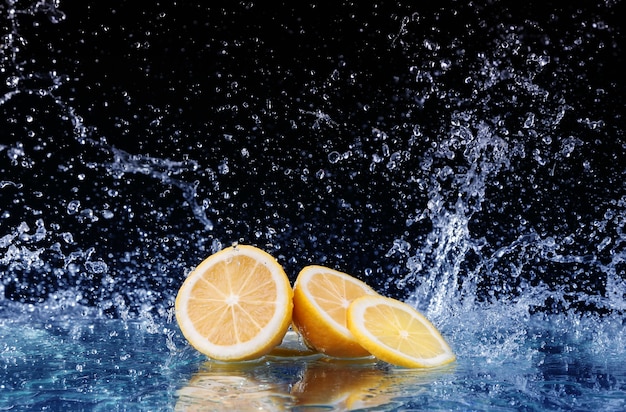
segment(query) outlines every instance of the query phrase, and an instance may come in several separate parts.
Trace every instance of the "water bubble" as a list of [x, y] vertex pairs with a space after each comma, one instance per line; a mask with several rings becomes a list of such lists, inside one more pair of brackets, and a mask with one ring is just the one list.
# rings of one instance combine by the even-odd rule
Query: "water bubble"
[[335, 164], [340, 161], [342, 157], [340, 153], [336, 151], [333, 151], [328, 154], [328, 159], [331, 164]]
[[223, 159], [223, 161], [219, 164], [218, 168], [218, 172], [223, 175], [228, 174], [230, 170], [228, 163], [228, 159]]
[[428, 39], [424, 39], [423, 44], [426, 49], [430, 51], [435, 51], [440, 49], [440, 45], [436, 42], [432, 40]]
[[530, 128], [531, 128], [534, 126], [535, 118], [535, 114], [533, 113], [529, 113], [528, 112], [527, 117], [523, 124], [523, 127], [527, 129]]
[[533, 151], [533, 158], [539, 165], [544, 166], [547, 164], [548, 160], [546, 157], [542, 156], [541, 152], [537, 149], [536, 149], [534, 150]]
[[544, 55], [540, 56], [539, 56], [538, 60], [537, 60], [540, 66], [542, 67], [550, 63], [550, 56]]
[[601, 251], [611, 244], [612, 240], [612, 238], [608, 236], [607, 236], [598, 244], [597, 249], [599, 251]]
[[93, 222], [98, 220], [98, 218], [95, 214], [93, 210], [90, 208], [86, 208], [80, 212], [80, 217], [83, 219], [87, 219]]
[[86, 261], [85, 264], [86, 269], [90, 272], [96, 274], [106, 273], [108, 269], [108, 265], [104, 262], [99, 260], [100, 261]]
[[79, 200], [73, 200], [69, 202], [67, 206], [67, 212], [69, 215], [73, 215], [77, 213], [78, 213], [81, 204]]
[[66, 243], [71, 244], [74, 242], [73, 236], [72, 234], [68, 232], [65, 232], [60, 234], [62, 238]]
[[383, 144], [382, 146], [383, 156], [385, 157], [389, 157], [390, 155], [390, 150], [388, 145], [387, 144]]
[[564, 156], [564, 157], [568, 157], [573, 153], [577, 146], [582, 146], [583, 142], [581, 140], [571, 136], [567, 138], [566, 138], [561, 141], [561, 147], [560, 154]]
[[19, 84], [20, 80], [21, 79], [17, 76], [10, 76], [6, 79], [6, 83], [7, 87], [12, 88], [17, 88]]
[[400, 161], [401, 161], [402, 155], [400, 152], [394, 152], [389, 156], [389, 160], [386, 166], [388, 170], [392, 170], [394, 169], [398, 166]]

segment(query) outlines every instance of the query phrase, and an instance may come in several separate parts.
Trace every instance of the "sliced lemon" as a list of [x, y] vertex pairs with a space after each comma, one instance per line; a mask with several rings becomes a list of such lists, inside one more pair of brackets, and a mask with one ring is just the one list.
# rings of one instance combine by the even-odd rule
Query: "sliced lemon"
[[175, 305], [176, 319], [183, 334], [190, 344], [199, 351], [214, 359], [221, 360], [245, 360], [259, 357], [269, 352], [282, 341], [290, 324], [293, 306], [291, 285], [282, 267], [272, 256], [258, 248], [246, 245], [238, 245], [226, 248], [210, 256], [191, 272], [181, 287], [177, 295]]
[[366, 296], [355, 299], [348, 308], [347, 317], [348, 328], [359, 343], [372, 354], [383, 361], [396, 365], [410, 368], [431, 367], [447, 364], [455, 360], [455, 356], [451, 348], [434, 325], [413, 307], [397, 300], [385, 297], [380, 296]]
[[365, 283], [345, 273], [321, 266], [313, 265], [303, 268], [299, 273], [294, 285], [293, 325], [302, 337], [306, 345], [329, 356], [342, 357], [361, 357], [371, 355], [355, 339], [347, 327], [346, 316], [349, 304], [358, 297], [366, 295], [376, 295], [375, 291]]

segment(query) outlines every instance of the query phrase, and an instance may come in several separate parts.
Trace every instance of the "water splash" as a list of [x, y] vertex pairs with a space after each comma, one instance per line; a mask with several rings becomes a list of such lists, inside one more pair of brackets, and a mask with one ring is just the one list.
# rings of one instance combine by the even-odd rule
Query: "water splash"
[[[623, 88], [605, 65], [623, 63], [621, 16], [614, 1], [585, 9], [565, 6], [559, 10], [457, 1], [450, 5], [377, 5], [365, 12], [351, 3], [340, 3], [341, 14], [312, 8], [300, 17], [281, 20], [251, 3], [237, 9], [163, 11], [163, 5], [145, 8], [113, 6], [122, 31], [108, 25], [112, 5], [96, 3], [67, 16], [61, 9], [79, 6], [53, 1], [3, 1], [0, 8], [0, 324], [3, 330], [5, 386], [29, 398], [2, 403], [8, 409], [19, 403], [37, 408], [72, 387], [106, 399], [101, 405], [173, 405], [174, 394], [201, 359], [176, 331], [172, 309], [175, 292], [188, 271], [206, 256], [237, 240], [254, 243], [276, 256], [292, 277], [307, 263], [325, 264], [361, 277], [383, 293], [408, 300], [435, 322], [460, 356], [453, 368], [429, 375], [390, 370], [410, 380], [394, 388], [398, 408], [489, 409], [493, 407], [543, 409], [623, 409], [626, 290], [626, 214], [623, 107]], [[261, 361], [269, 385], [307, 369]], [[132, 387], [123, 403], [110, 395], [111, 381], [121, 393]], [[278, 43], [266, 34], [284, 28]], [[97, 51], [97, 64], [84, 56]], [[170, 23], [176, 31], [160, 30]], [[157, 60], [148, 51], [159, 50]]]
[[142, 155], [132, 155], [120, 149], [112, 148], [114, 156], [113, 162], [104, 165], [104, 170], [108, 173], [114, 175], [116, 179], [123, 179], [125, 173], [140, 173], [151, 177], [158, 180], [166, 185], [172, 185], [180, 189], [183, 197], [191, 209], [196, 219], [204, 225], [204, 229], [209, 232], [213, 229], [213, 224], [206, 214], [206, 207], [200, 205], [197, 199], [197, 187], [201, 183], [197, 180], [191, 183], [172, 177], [184, 173], [197, 171], [200, 167], [198, 162], [192, 160], [180, 161], [173, 161], [169, 159], [163, 159]]
[[[601, 348], [603, 353], [622, 353], [624, 301], [626, 291], [624, 287], [623, 196], [617, 186], [604, 192], [597, 190], [625, 173], [624, 165], [606, 168], [586, 155], [610, 135], [617, 139], [623, 150], [623, 134], [619, 128], [605, 130], [592, 141], [588, 133], [568, 126], [572, 122], [591, 124], [577, 112], [583, 109], [567, 99], [570, 91], [541, 80], [547, 72], [556, 77], [571, 75], [567, 67], [552, 65], [555, 60], [544, 46], [552, 41], [548, 37], [538, 51], [520, 29], [512, 25], [504, 30], [507, 45], [477, 52], [478, 70], [467, 72], [467, 57], [453, 41], [449, 46], [427, 42], [417, 47], [405, 40], [410, 37], [410, 21], [407, 17], [397, 38], [409, 52], [430, 55], [425, 67], [411, 66], [409, 70], [414, 77], [416, 98], [425, 111], [437, 99], [445, 98], [466, 109], [456, 111], [432, 132], [419, 131], [431, 142], [431, 147], [420, 159], [420, 176], [414, 179], [415, 187], [427, 197], [425, 208], [415, 210], [406, 227], [427, 226], [426, 234], [413, 238], [397, 238], [387, 254], [402, 257], [405, 266], [396, 270], [407, 275], [394, 279], [399, 288], [416, 288], [410, 300], [443, 327], [451, 329], [462, 351], [477, 351], [492, 362], [520, 361], [520, 355], [533, 365], [541, 358], [546, 330], [561, 330], [566, 335], [555, 339], [579, 344], [590, 350]], [[449, 78], [455, 72], [470, 88], [456, 88]], [[583, 189], [588, 197], [574, 204], [569, 197]], [[517, 56], [527, 57], [521, 66], [512, 65]], [[445, 58], [445, 71], [431, 62]], [[483, 328], [486, 332], [477, 345], [475, 339]], [[538, 345], [535, 352], [526, 350], [534, 341]], [[620, 343], [609, 342], [613, 332]], [[592, 122], [591, 131], [603, 122]], [[589, 81], [580, 75], [578, 81]]]
[[[0, 105], [13, 117], [19, 142], [0, 145], [0, 152], [18, 174], [1, 182], [0, 191], [15, 203], [29, 189], [26, 176], [43, 166], [68, 187], [57, 195], [49, 186], [35, 192], [25, 215], [17, 206], [6, 207], [1, 246], [3, 267], [20, 274], [3, 281], [5, 296], [27, 296], [30, 274], [47, 271], [36, 299], [72, 289], [77, 301], [125, 316], [151, 308], [164, 315], [176, 282], [202, 257], [233, 241], [253, 240], [277, 255], [294, 272], [306, 262], [331, 264], [368, 278], [380, 288], [406, 298], [441, 323], [475, 307], [519, 306], [520, 319], [539, 310], [623, 312], [624, 200], [613, 191], [593, 191], [581, 211], [568, 197], [581, 188], [609, 187], [625, 173], [586, 154], [610, 152], [601, 135], [616, 133], [611, 121], [572, 99], [577, 86], [591, 81], [576, 60], [560, 62], [559, 48], [583, 55], [616, 33], [609, 24], [596, 22], [586, 41], [578, 41], [576, 33], [552, 33], [544, 23], [489, 24], [471, 18], [468, 32], [454, 30], [445, 36], [426, 32], [441, 20], [457, 21], [463, 13], [410, 14], [398, 20], [399, 28], [376, 52], [388, 53], [395, 62], [394, 75], [379, 90], [364, 89], [354, 114], [337, 106], [342, 90], [353, 90], [362, 73], [350, 65], [350, 56], [338, 58], [327, 71], [307, 83], [311, 95], [322, 99], [307, 105], [290, 100], [280, 115], [280, 99], [266, 95], [257, 108], [251, 101], [220, 103], [217, 113], [249, 114], [254, 123], [250, 131], [240, 124], [222, 128], [204, 141], [204, 130], [190, 134], [191, 145], [178, 127], [166, 129], [168, 107], [134, 107], [131, 92], [121, 91], [125, 105], [146, 111], [146, 130], [135, 138], [142, 143], [133, 151], [120, 147], [116, 137], [85, 120], [85, 106], [74, 100], [72, 88], [80, 81], [58, 71], [32, 66], [26, 57], [34, 42], [24, 31], [22, 20], [44, 18], [54, 25], [65, 22], [58, 2], [34, 2], [19, 9], [16, 2], [1, 5], [7, 13], [2, 62], [6, 79]], [[55, 154], [42, 123], [55, 118], [69, 156]], [[25, 97], [49, 106], [47, 116], [33, 110], [29, 99], [26, 116], [16, 114]], [[251, 90], [242, 78], [228, 80], [229, 98]], [[129, 119], [112, 118], [117, 133], [131, 127]], [[292, 146], [288, 140], [310, 132], [308, 142]], [[607, 100], [607, 90], [594, 92], [600, 105]], [[289, 126], [279, 138], [272, 137], [285, 121]], [[239, 47], [223, 43], [225, 56]], [[470, 41], [484, 40], [484, 46], [471, 48]], [[352, 259], [354, 247], [363, 252]]]

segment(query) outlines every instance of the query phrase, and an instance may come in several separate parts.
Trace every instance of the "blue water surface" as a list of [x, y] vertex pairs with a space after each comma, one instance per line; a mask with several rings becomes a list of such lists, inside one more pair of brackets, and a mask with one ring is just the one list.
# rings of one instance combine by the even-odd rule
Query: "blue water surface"
[[624, 355], [624, 326], [616, 319], [582, 319], [574, 323], [567, 319], [531, 319], [523, 330], [459, 325], [441, 330], [457, 352], [458, 360], [449, 366], [431, 369], [407, 369], [393, 366], [372, 358], [350, 360], [330, 358], [308, 351], [293, 332], [289, 332], [279, 350], [258, 360], [230, 363], [213, 361], [198, 353], [184, 341], [175, 323], [143, 320], [118, 320], [41, 313], [15, 319], [4, 316], [1, 322], [1, 376], [0, 409], [5, 410], [366, 410], [538, 411], [595, 410], [620, 411], [626, 407], [626, 363]]

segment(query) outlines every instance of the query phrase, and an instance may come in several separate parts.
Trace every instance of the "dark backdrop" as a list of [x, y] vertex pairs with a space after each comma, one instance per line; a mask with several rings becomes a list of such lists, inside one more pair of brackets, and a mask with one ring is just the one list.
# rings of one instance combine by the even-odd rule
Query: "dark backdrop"
[[[213, 251], [234, 241], [256, 244], [279, 258], [292, 280], [303, 265], [318, 262], [349, 272], [396, 296], [407, 298], [416, 286], [409, 261], [433, 229], [432, 219], [417, 219], [429, 206], [427, 158], [434, 161], [433, 170], [468, 170], [462, 147], [449, 159], [432, 155], [462, 119], [474, 134], [485, 121], [502, 137], [523, 146], [526, 156], [511, 154], [506, 171], [488, 180], [478, 206], [468, 204], [471, 236], [482, 240], [486, 257], [519, 236], [521, 220], [542, 238], [579, 234], [567, 253], [582, 256], [607, 233], [590, 229], [603, 211], [616, 209], [623, 194], [624, 108], [622, 5], [613, 1], [597, 5], [536, 2], [513, 5], [506, 2], [391, 2], [363, 5], [344, 1], [330, 7], [319, 4], [278, 4], [268, 7], [245, 1], [224, 7], [192, 2], [32, 2], [1, 3], [3, 42], [0, 81], [0, 181], [0, 228], [4, 295], [11, 300], [35, 302], [67, 290], [79, 303], [99, 304], [112, 313], [116, 305], [167, 307], [186, 272]], [[548, 160], [562, 152], [564, 138], [575, 136], [583, 147], [557, 169], [526, 161], [539, 149]], [[591, 290], [604, 288], [601, 274], [592, 271], [580, 285]], [[450, 206], [464, 189], [444, 184], [440, 189]], [[536, 113], [535, 135], [518, 133], [530, 112]], [[482, 257], [469, 254], [461, 270], [474, 271]], [[551, 281], [556, 284], [572, 283], [570, 266]], [[498, 277], [482, 279], [484, 288], [509, 281]], [[531, 281], [540, 282], [546, 269], [531, 268]], [[586, 173], [585, 159], [593, 164], [593, 173]]]

